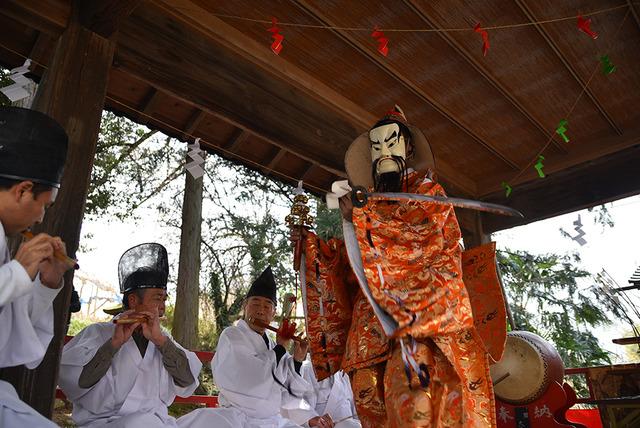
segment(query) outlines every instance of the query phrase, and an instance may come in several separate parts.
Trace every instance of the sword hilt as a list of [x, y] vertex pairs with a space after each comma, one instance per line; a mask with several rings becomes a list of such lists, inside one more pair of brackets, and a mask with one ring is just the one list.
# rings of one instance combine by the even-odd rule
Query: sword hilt
[[367, 204], [368, 200], [367, 189], [362, 186], [354, 186], [351, 192], [351, 199], [354, 207], [361, 208]]

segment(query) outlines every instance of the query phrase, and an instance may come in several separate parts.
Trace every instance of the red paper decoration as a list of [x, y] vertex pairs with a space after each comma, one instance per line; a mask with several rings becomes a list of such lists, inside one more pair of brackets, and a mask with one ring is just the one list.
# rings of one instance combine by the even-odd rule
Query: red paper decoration
[[383, 32], [376, 27], [375, 27], [373, 32], [371, 33], [371, 37], [372, 37], [377, 40], [378, 44], [378, 50], [382, 55], [386, 57], [388, 54], [388, 44], [389, 40], [385, 37]]
[[277, 25], [277, 20], [274, 16], [272, 19], [272, 27], [267, 30], [272, 33], [273, 41], [271, 45], [271, 49], [277, 56], [283, 48], [282, 43], [284, 39], [284, 36], [280, 34], [280, 29]]

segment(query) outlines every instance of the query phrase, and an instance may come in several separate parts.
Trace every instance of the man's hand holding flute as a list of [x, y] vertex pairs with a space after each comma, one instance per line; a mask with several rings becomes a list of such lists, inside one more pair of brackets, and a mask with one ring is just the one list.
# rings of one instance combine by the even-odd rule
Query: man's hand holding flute
[[25, 269], [30, 278], [34, 281], [39, 272], [41, 282], [44, 286], [54, 289], [60, 288], [63, 274], [68, 270], [75, 267], [76, 262], [66, 255], [66, 248], [64, 242], [58, 237], [53, 237], [45, 233], [41, 233], [35, 236], [30, 231], [26, 231], [22, 233], [27, 240], [19, 248], [15, 256], [15, 258]]

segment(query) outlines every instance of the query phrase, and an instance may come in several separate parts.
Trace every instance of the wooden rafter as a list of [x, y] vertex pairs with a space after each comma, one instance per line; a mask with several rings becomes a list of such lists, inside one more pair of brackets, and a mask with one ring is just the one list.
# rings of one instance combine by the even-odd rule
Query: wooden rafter
[[228, 141], [224, 144], [223, 148], [227, 151], [231, 152], [235, 152], [247, 139], [250, 135], [250, 133], [243, 129], [236, 129], [231, 136]]
[[111, 37], [118, 29], [122, 20], [126, 19], [131, 13], [143, 0], [93, 0], [89, 1], [79, 1], [79, 18], [82, 25], [94, 32], [106, 38]]
[[[522, 104], [512, 93], [489, 72], [487, 68], [478, 61], [447, 32], [437, 32], [438, 35], [458, 54], [464, 59], [515, 108], [531, 123], [542, 133], [545, 138], [549, 138], [553, 136], [543, 124], [530, 112]], [[437, 24], [433, 21], [424, 8], [415, 2], [415, 0], [404, 0], [405, 4], [409, 7], [426, 23], [433, 28], [437, 28]], [[561, 153], [567, 153], [566, 148], [553, 138], [552, 143]]]
[[300, 180], [304, 181], [302, 182], [306, 181], [313, 171], [314, 171], [315, 166], [316, 165], [311, 163], [307, 165], [300, 175]]
[[[331, 30], [331, 31], [376, 65], [383, 71], [387, 73], [417, 96], [430, 105], [444, 117], [451, 122], [499, 159], [510, 167], [515, 170], [520, 170], [520, 166], [505, 153], [493, 144], [483, 139], [470, 128], [457, 119], [455, 115], [414, 83], [397, 69], [390, 65], [344, 30], [336, 29]], [[303, 0], [293, 3], [315, 20], [324, 25], [335, 27], [339, 27], [320, 10], [312, 6]]]
[[[159, 92], [156, 88], [152, 87], [147, 93], [145, 97], [140, 106], [140, 110], [146, 115], [151, 116], [157, 107], [159, 98]], [[141, 118], [146, 122], [148, 122], [148, 119], [145, 115]]]
[[[219, 41], [223, 41], [234, 49], [236, 53], [251, 61], [259, 67], [271, 72], [277, 69], [278, 76], [308, 94], [314, 96], [317, 100], [338, 111], [363, 130], [372, 125], [378, 118], [374, 115], [298, 67], [280, 57], [276, 57], [261, 44], [251, 39], [241, 32], [196, 4], [191, 0], [158, 0], [157, 5], [177, 19], [194, 27], [202, 33]], [[454, 168], [442, 159], [437, 159], [439, 174], [447, 181], [469, 196], [475, 195], [477, 189], [474, 181], [462, 171]], [[317, 165], [339, 177], [345, 177], [344, 171], [339, 171], [316, 162]], [[310, 158], [300, 153], [293, 153], [302, 159], [313, 162]], [[215, 115], [237, 126], [239, 125], [225, 116]], [[283, 144], [266, 139], [277, 146], [289, 150]], [[267, 171], [272, 171], [267, 167]]]
[[[543, 25], [538, 24], [534, 24], [534, 26], [550, 48], [562, 63], [568, 72], [581, 88], [584, 88], [584, 92], [611, 127], [618, 135], [622, 135], [622, 131], [618, 126], [599, 100], [597, 98], [591, 89], [587, 86], [585, 81], [580, 77], [575, 69], [565, 57], [557, 43], [553, 41], [549, 33]], [[525, 0], [515, 0], [515, 2], [521, 10], [531, 22], [537, 22], [540, 20], [535, 15], [527, 4]]]
[[640, 26], [640, 15], [636, 7], [632, 1], [631, 0], [627, 0], [627, 3], [633, 16], [635, 21], [638, 26], [639, 28]]
[[287, 150], [280, 148], [271, 159], [270, 159], [265, 168], [265, 174], [269, 175], [274, 169], [287, 152]]
[[202, 121], [206, 117], [206, 113], [204, 111], [197, 109], [191, 116], [188, 120], [183, 128], [184, 132], [183, 140], [187, 140], [190, 139], [194, 132], [195, 132]]

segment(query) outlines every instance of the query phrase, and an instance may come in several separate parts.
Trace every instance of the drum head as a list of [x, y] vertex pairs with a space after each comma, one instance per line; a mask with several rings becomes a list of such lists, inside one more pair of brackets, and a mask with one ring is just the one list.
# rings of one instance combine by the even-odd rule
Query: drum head
[[551, 381], [562, 383], [564, 368], [559, 354], [551, 344], [533, 333], [517, 331], [508, 334], [504, 353], [502, 359], [490, 367], [496, 398], [511, 404], [526, 404], [534, 401], [543, 395]]

